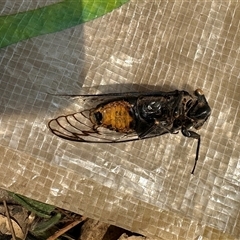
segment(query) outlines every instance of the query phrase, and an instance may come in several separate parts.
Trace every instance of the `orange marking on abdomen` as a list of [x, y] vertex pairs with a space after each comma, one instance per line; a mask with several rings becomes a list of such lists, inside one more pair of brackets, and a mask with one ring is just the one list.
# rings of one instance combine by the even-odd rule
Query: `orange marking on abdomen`
[[[98, 125], [106, 128], [120, 132], [129, 132], [133, 130], [134, 123], [135, 121], [131, 113], [131, 106], [128, 102], [122, 101], [115, 101], [107, 104], [96, 109], [93, 113], [94, 114], [101, 114], [101, 119], [99, 124], [98, 122]], [[97, 120], [95, 116], [96, 121], [97, 123]]]

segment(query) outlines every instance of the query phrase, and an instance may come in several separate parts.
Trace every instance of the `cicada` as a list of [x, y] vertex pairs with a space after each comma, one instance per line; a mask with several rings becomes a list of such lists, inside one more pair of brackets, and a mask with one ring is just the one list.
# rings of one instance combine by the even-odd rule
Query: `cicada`
[[73, 95], [85, 100], [93, 99], [95, 103], [94, 107], [77, 112], [57, 117], [49, 122], [49, 128], [54, 134], [61, 138], [73, 141], [91, 143], [116, 143], [140, 140], [156, 137], [168, 133], [175, 134], [181, 131], [185, 137], [192, 138], [198, 140], [197, 144], [195, 162], [191, 173], [194, 173], [199, 154], [200, 144], [201, 139], [199, 134], [189, 129], [192, 128], [198, 130], [207, 120], [211, 113], [211, 109], [201, 89], [196, 89], [192, 95], [183, 90], [177, 90], [169, 92], [139, 93], [135, 92], [122, 94], [123, 93], [117, 93], [94, 95]]

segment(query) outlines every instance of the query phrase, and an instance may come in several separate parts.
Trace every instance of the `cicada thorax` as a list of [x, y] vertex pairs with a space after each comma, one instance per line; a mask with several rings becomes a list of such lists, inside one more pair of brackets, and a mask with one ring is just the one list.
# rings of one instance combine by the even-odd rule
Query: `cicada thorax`
[[104, 104], [103, 104], [95, 109], [90, 113], [90, 117], [95, 126], [95, 128], [102, 127], [118, 132], [127, 133], [133, 132], [135, 127], [136, 121], [131, 104], [129, 102], [122, 100], [118, 100], [120, 101], [115, 101]]

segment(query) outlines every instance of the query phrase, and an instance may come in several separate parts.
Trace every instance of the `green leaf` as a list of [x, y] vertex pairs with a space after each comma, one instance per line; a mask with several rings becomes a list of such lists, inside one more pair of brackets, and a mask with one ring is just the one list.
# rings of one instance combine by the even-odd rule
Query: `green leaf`
[[31, 232], [35, 235], [38, 235], [45, 232], [49, 229], [55, 225], [60, 221], [61, 217], [62, 217], [60, 213], [56, 213], [54, 216], [49, 219], [48, 220], [39, 222]]
[[38, 216], [44, 218], [50, 218], [51, 216], [51, 214], [55, 208], [54, 206], [48, 204], [42, 203], [38, 201], [31, 199], [28, 198], [24, 196], [10, 192], [7, 193], [18, 203], [24, 207], [29, 211], [30, 211], [34, 213]]
[[54, 4], [33, 10], [28, 11], [11, 15], [0, 16], [0, 48], [4, 47], [17, 42], [33, 37], [41, 35], [55, 32], [63, 30], [91, 20], [101, 16], [109, 12], [125, 3], [130, 0], [62, 0], [64, 1]]

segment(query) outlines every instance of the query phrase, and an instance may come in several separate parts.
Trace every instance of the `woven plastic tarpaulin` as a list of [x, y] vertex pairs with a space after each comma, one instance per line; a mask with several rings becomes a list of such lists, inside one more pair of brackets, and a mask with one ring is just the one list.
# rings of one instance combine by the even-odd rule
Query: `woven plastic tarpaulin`
[[[0, 179], [0, 187], [51, 204], [158, 239], [237, 239], [240, 235], [240, 113], [239, 109], [240, 91], [240, 33], [239, 29], [240, 11], [238, 3], [231, 1], [200, 1], [196, 3], [181, 1], [126, 0], [110, 9], [95, 10], [105, 1], [85, 1], [81, 4], [91, 3], [96, 5], [90, 11], [97, 11], [97, 15], [92, 15], [80, 24], [82, 20], [72, 25], [65, 24], [61, 29], [48, 29], [49, 18], [45, 15], [36, 29], [31, 23], [31, 17], [24, 23], [32, 28], [35, 35], [28, 35], [21, 39], [22, 30], [17, 29], [11, 34], [18, 39], [1, 46], [0, 51]], [[211, 117], [198, 132], [202, 137], [199, 160], [194, 175], [190, 174], [193, 166], [197, 141], [183, 137], [181, 134], [167, 134], [157, 138], [134, 142], [115, 144], [90, 144], [67, 141], [54, 136], [48, 128], [48, 123], [53, 117], [79, 111], [84, 108], [84, 103], [78, 99], [58, 95], [63, 94], [101, 93], [135, 91], [147, 91], [183, 89], [192, 92], [198, 88], [202, 89], [212, 109]], [[52, 6], [59, 6], [60, 1], [43, 0], [36, 2], [28, 0], [1, 0], [0, 7], [2, 24], [8, 24], [6, 16], [14, 16], [18, 13], [28, 13], [37, 9]], [[71, 22], [68, 10], [61, 9], [62, 18]], [[48, 32], [38, 32], [41, 23]], [[0, 26], [2, 39], [7, 30]]]

